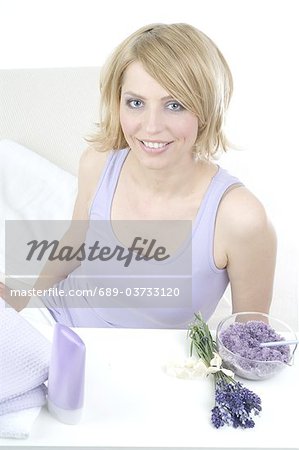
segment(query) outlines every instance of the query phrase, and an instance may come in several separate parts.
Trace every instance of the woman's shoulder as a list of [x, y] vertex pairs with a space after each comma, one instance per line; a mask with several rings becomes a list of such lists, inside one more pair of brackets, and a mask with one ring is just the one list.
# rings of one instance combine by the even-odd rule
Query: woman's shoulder
[[92, 147], [87, 147], [83, 152], [81, 156], [79, 164], [78, 177], [78, 191], [76, 204], [80, 210], [88, 211], [90, 203], [95, 191], [108, 157], [109, 152], [101, 152], [96, 150]]
[[87, 173], [85, 172], [96, 171], [96, 168], [104, 164], [107, 159], [109, 152], [105, 151], [105, 152], [97, 150], [93, 147], [87, 147], [83, 152], [80, 158], [79, 165], [79, 176], [83, 174], [83, 175]]
[[93, 147], [89, 147], [85, 149], [81, 156], [79, 164], [79, 170], [78, 175], [79, 181], [87, 182], [88, 185], [97, 181], [104, 167], [109, 154], [109, 152], [103, 152], [95, 150]]
[[225, 195], [220, 203], [217, 218], [216, 239], [220, 246], [222, 258], [220, 267], [226, 267], [229, 261], [230, 267], [232, 267], [232, 262], [238, 262], [246, 260], [246, 254], [253, 261], [257, 254], [259, 259], [261, 254], [270, 254], [276, 247], [276, 233], [271, 223], [268, 218], [265, 208], [259, 199], [245, 187], [240, 185], [229, 190]]
[[218, 217], [222, 227], [226, 231], [228, 236], [232, 235], [234, 238], [237, 236], [250, 238], [249, 237], [263, 230], [269, 226], [269, 220], [265, 209], [261, 201], [248, 189], [242, 185], [236, 185], [229, 189], [223, 198], [219, 206]]

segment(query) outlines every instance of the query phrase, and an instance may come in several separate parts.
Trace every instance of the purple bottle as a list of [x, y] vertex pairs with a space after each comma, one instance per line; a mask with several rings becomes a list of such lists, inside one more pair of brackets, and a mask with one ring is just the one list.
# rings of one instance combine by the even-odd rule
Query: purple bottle
[[52, 415], [62, 422], [69, 424], [75, 424], [80, 421], [83, 409], [85, 368], [85, 357], [86, 351], [85, 344], [77, 334], [68, 327], [57, 323], [55, 325], [49, 370], [48, 387], [48, 409]]

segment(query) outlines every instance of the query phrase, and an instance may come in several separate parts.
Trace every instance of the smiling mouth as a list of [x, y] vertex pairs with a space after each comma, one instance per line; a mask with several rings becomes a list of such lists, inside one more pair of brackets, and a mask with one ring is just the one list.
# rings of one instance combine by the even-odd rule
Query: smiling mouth
[[150, 152], [155, 152], [157, 153], [162, 151], [166, 149], [172, 142], [173, 141], [167, 142], [163, 142], [155, 141], [157, 142], [149, 141], [144, 141], [140, 140], [138, 141], [142, 144], [142, 148]]

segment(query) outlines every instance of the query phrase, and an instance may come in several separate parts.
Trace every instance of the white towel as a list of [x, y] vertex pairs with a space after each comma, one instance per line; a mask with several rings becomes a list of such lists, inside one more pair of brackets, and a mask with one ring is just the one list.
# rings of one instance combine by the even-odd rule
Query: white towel
[[0, 416], [0, 438], [8, 438], [23, 439], [28, 438], [33, 424], [37, 417], [40, 411], [41, 407], [36, 407], [23, 410], [22, 411]]
[[17, 396], [4, 401], [0, 402], [0, 416], [25, 409], [43, 405], [46, 401], [46, 396], [47, 390], [46, 386], [43, 384], [35, 388]]
[[[44, 336], [12, 308], [7, 307], [0, 310], [0, 419], [0, 435], [11, 434], [13, 430], [16, 436], [15, 437], [21, 436], [26, 437], [28, 433], [24, 428], [24, 424], [32, 423], [35, 420], [37, 408], [45, 404], [46, 398], [46, 388], [43, 383], [48, 377], [48, 373], [51, 344]], [[12, 424], [14, 424], [14, 431], [12, 428]], [[27, 412], [30, 408], [31, 412]]]

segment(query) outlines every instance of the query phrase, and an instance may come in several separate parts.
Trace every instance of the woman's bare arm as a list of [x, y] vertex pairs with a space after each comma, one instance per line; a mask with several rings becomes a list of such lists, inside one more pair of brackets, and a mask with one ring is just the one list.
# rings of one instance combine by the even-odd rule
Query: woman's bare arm
[[269, 312], [272, 299], [276, 257], [276, 235], [272, 225], [269, 221], [263, 206], [244, 186], [229, 192], [224, 198], [219, 211], [219, 218], [223, 227], [221, 232], [224, 244], [224, 248], [227, 260], [227, 269], [231, 285], [233, 312], [250, 311]]

